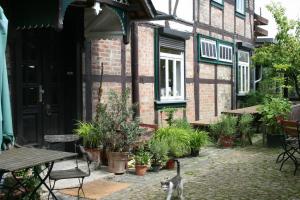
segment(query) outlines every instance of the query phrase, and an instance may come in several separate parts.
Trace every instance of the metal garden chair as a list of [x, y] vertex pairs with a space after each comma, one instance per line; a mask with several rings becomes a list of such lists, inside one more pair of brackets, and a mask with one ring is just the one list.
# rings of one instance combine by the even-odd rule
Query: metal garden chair
[[284, 135], [284, 139], [282, 143], [283, 151], [282, 153], [278, 155], [276, 162], [281, 162], [280, 171], [281, 171], [283, 166], [289, 159], [292, 160], [295, 166], [294, 175], [295, 175], [299, 165], [298, 161], [295, 155], [295, 153], [300, 153], [299, 133], [299, 129], [300, 125], [299, 121], [285, 120], [279, 120], [279, 122], [282, 127], [282, 128]]

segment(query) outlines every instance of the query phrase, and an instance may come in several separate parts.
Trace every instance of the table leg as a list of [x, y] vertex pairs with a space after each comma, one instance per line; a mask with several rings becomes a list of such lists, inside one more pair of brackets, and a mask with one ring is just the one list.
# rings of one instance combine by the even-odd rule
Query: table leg
[[46, 181], [50, 175], [51, 172], [54, 164], [54, 162], [50, 162], [52, 163], [49, 163], [47, 168], [48, 170], [44, 178], [41, 177], [39, 172], [37, 168], [38, 167], [35, 167], [33, 168], [34, 172], [37, 176], [40, 181], [40, 182], [35, 188], [32, 192], [30, 196], [30, 199], [33, 199], [34, 196], [37, 191], [41, 186], [42, 185], [44, 185], [52, 196], [53, 198], [57, 200], [56, 196], [54, 194], [46, 183]]

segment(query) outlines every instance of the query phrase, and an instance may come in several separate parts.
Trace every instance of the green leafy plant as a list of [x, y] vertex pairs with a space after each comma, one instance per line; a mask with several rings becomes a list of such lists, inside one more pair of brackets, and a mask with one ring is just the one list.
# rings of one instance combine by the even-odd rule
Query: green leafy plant
[[171, 126], [177, 128], [179, 128], [184, 129], [189, 131], [193, 131], [193, 129], [189, 122], [185, 119], [177, 119], [173, 120], [173, 122]]
[[279, 132], [278, 130], [279, 126], [276, 119], [280, 118], [284, 119], [288, 118], [288, 117], [291, 112], [291, 108], [292, 104], [287, 100], [283, 98], [277, 97], [266, 97], [262, 106], [259, 107], [259, 111], [261, 115], [261, 120], [263, 123], [267, 128], [267, 132], [270, 134], [275, 134]]
[[83, 138], [83, 143], [85, 147], [90, 148], [95, 148], [99, 145], [101, 137], [100, 136], [95, 128], [94, 124], [92, 123], [80, 121], [78, 121], [77, 125], [76, 123], [77, 128], [74, 129], [74, 133], [78, 135], [82, 138]]
[[164, 112], [165, 112], [167, 117], [166, 120], [169, 126], [170, 126], [172, 125], [174, 120], [174, 115], [176, 111], [177, 113], [177, 109], [175, 108], [166, 108], [161, 111]]
[[193, 149], [199, 149], [206, 144], [209, 140], [208, 133], [204, 131], [195, 131], [190, 133], [190, 147]]
[[251, 136], [252, 130], [252, 125], [254, 118], [251, 114], [246, 114], [242, 115], [239, 121], [238, 125], [238, 129], [241, 135], [241, 141], [242, 145], [244, 145], [246, 136], [248, 135]]
[[151, 157], [151, 154], [148, 152], [144, 150], [141, 149], [139, 150], [135, 153], [134, 160], [135, 158], [135, 164], [138, 165], [148, 165], [150, 161]]
[[156, 136], [158, 139], [167, 141], [167, 142], [169, 146], [169, 150], [170, 156], [175, 157], [181, 157], [184, 155], [188, 154], [188, 153], [190, 150], [190, 137], [189, 132], [184, 129], [180, 128], [172, 127], [168, 127], [166, 128], [161, 128], [156, 131]]
[[152, 155], [151, 163], [154, 165], [161, 165], [165, 164], [165, 163], [168, 159], [169, 146], [167, 141], [163, 139], [161, 139], [161, 140], [155, 137], [153, 137], [149, 142], [148, 144], [150, 152]]
[[221, 120], [216, 123], [211, 125], [210, 127], [210, 131], [212, 135], [219, 137], [220, 136], [233, 136], [236, 132], [237, 121], [237, 117], [229, 115], [222, 115]]

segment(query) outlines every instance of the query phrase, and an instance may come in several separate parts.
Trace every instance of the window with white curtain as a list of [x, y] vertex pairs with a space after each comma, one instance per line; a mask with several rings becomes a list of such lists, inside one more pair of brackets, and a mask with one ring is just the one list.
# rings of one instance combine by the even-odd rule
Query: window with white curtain
[[245, 14], [245, 0], [236, 0], [236, 11], [241, 14]]
[[221, 61], [228, 62], [232, 63], [233, 57], [232, 59], [233, 50], [232, 46], [227, 45], [223, 44], [219, 44], [218, 48], [219, 50], [219, 60]]
[[238, 93], [241, 95], [247, 94], [250, 90], [250, 63], [249, 52], [243, 51], [238, 51], [238, 71], [237, 69], [238, 77]]
[[161, 52], [160, 55], [160, 93], [161, 101], [171, 101], [184, 100], [184, 54], [183, 52], [171, 53], [167, 53]]
[[216, 41], [204, 38], [201, 38], [200, 42], [201, 48], [201, 56], [205, 58], [216, 59], [217, 59], [217, 45]]

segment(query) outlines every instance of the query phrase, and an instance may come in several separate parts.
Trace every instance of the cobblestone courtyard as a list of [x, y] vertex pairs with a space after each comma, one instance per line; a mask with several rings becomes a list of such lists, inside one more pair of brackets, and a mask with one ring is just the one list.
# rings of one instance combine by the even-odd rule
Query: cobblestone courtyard
[[[277, 199], [292, 200], [300, 199], [300, 170], [295, 177], [293, 174], [294, 167], [292, 163], [287, 163], [284, 167], [282, 172], [279, 171], [279, 165], [274, 163], [280, 149], [274, 149], [264, 148], [259, 145], [255, 145], [250, 147], [229, 149], [219, 149], [211, 147], [202, 150], [201, 156], [194, 158], [188, 158], [180, 159], [182, 171], [182, 175], [185, 182], [184, 189], [184, 195], [185, 199], [210, 199], [246, 199], [273, 200]], [[160, 188], [160, 181], [175, 175], [176, 171], [171, 171], [163, 170], [158, 173], [154, 173], [148, 172], [146, 176], [142, 177], [138, 177], [130, 172], [127, 174], [119, 176], [108, 176], [106, 179], [113, 181], [130, 183], [130, 187], [105, 198], [105, 200], [135, 199], [154, 200], [165, 199], [166, 195]], [[62, 199], [71, 199], [69, 196]]]

